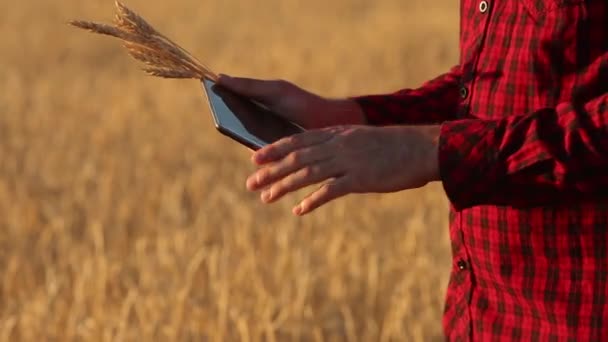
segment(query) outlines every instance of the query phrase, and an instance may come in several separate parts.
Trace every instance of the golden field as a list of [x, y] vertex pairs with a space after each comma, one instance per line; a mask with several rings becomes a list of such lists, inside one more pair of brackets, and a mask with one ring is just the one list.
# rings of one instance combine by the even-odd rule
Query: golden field
[[[291, 208], [306, 192], [296, 193], [268, 207], [245, 190], [244, 181], [253, 170], [247, 150], [215, 132], [200, 86], [194, 81], [161, 80], [145, 76], [115, 40], [82, 32], [65, 25], [69, 19], [112, 20], [113, 4], [110, 0], [28, 0], [13, 2], [0, 12], [0, 313], [0, 341], [442, 341], [441, 316], [451, 259], [447, 225], [447, 202], [440, 183], [398, 194], [347, 196], [300, 220], [291, 214]], [[391, 91], [414, 86], [446, 70], [457, 61], [458, 2], [413, 0], [276, 0], [156, 1], [132, 0], [125, 3], [218, 72], [254, 77], [287, 79], [316, 92], [332, 97]]]

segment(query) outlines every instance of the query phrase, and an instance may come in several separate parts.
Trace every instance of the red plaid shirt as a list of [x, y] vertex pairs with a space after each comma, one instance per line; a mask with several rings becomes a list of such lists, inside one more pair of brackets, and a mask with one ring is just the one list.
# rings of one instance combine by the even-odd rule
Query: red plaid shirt
[[444, 188], [451, 202], [450, 226], [453, 254], [453, 269], [448, 287], [443, 325], [448, 338], [455, 341], [480, 340], [608, 341], [608, 0], [462, 0], [461, 5], [460, 65], [418, 89], [406, 89], [393, 94], [357, 97], [371, 125], [441, 123], [439, 163]]

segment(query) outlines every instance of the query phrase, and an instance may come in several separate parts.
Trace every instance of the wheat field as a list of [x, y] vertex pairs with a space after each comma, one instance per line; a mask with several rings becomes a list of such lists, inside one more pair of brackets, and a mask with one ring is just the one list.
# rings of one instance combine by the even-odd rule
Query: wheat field
[[[442, 341], [441, 316], [451, 260], [447, 226], [447, 202], [440, 183], [398, 194], [348, 196], [304, 218], [295, 218], [289, 210], [306, 192], [298, 192], [271, 206], [262, 205], [255, 195], [245, 191], [245, 179], [254, 169], [249, 160], [249, 151], [216, 133], [197, 81], [156, 79], [143, 74], [116, 41], [79, 31], [65, 24], [71, 19], [112, 20], [112, 0], [26, 0], [9, 3], [0, 14], [0, 253], [0, 341]], [[130, 0], [124, 2], [219, 73], [254, 77], [287, 79], [320, 94], [332, 97], [391, 91], [416, 86], [457, 62], [458, 8], [457, 1], [391, 0], [192, 0], [156, 1]]]

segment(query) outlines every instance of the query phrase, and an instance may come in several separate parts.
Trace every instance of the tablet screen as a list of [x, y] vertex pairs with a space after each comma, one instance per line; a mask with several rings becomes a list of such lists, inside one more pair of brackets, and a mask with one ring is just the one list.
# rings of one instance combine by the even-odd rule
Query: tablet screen
[[303, 132], [304, 129], [278, 116], [267, 109], [244, 97], [237, 95], [223, 87], [217, 85], [212, 81], [206, 79], [202, 81], [210, 104], [216, 127], [223, 133], [253, 148], [259, 148], [272, 143], [282, 138]]

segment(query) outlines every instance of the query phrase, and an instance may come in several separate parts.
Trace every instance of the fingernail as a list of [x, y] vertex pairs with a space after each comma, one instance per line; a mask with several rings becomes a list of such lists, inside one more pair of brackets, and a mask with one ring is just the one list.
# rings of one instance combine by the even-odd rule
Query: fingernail
[[294, 214], [299, 216], [299, 214], [300, 216], [302, 212], [302, 208], [301, 205], [296, 206], [293, 210]]

